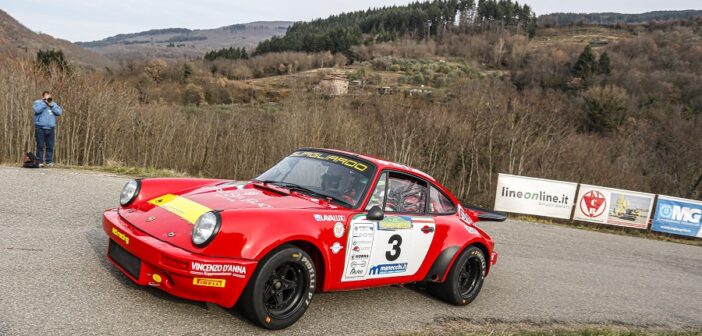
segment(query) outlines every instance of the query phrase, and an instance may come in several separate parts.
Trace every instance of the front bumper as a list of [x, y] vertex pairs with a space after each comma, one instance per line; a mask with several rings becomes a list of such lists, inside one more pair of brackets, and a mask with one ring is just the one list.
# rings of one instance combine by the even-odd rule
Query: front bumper
[[208, 257], [190, 252], [157, 239], [141, 231], [120, 217], [116, 209], [104, 211], [103, 218], [103, 228], [109, 237], [108, 259], [131, 280], [140, 285], [157, 287], [175, 296], [186, 299], [213, 303], [226, 307], [231, 307], [236, 303], [250, 276], [254, 272], [257, 262], [252, 260]]

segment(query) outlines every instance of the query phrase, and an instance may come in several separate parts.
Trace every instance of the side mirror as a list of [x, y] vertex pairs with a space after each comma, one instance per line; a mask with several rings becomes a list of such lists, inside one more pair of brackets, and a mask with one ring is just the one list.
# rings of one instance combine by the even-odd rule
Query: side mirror
[[376, 205], [372, 207], [371, 207], [368, 212], [366, 216], [367, 221], [368, 220], [377, 221], [385, 219], [384, 218], [384, 212], [381, 208], [381, 207]]

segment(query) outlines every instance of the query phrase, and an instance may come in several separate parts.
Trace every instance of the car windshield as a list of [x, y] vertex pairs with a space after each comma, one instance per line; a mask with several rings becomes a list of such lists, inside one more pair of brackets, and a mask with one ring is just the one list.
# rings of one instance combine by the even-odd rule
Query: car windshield
[[254, 180], [270, 183], [321, 198], [328, 198], [347, 207], [356, 207], [361, 200], [369, 185], [375, 170], [372, 165], [354, 158], [328, 153], [309, 151], [298, 151], [287, 157]]

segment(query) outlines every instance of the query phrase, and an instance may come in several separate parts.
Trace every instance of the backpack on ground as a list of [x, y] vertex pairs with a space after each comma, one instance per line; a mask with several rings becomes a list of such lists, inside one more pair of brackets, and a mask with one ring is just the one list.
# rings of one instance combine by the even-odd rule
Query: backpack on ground
[[39, 168], [39, 162], [36, 156], [31, 152], [26, 152], [24, 156], [24, 160], [23, 167], [26, 168]]

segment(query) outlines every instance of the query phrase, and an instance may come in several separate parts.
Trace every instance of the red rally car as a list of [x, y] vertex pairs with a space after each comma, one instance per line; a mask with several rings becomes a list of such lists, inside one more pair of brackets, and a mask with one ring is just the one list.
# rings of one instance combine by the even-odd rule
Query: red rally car
[[292, 325], [303, 315], [316, 292], [340, 291], [408, 283], [425, 283], [428, 292], [454, 305], [466, 305], [476, 298], [491, 267], [498, 260], [492, 239], [474, 223], [479, 220], [503, 221], [504, 215], [462, 206], [455, 197], [432, 177], [416, 169], [364, 155], [335, 150], [304, 148], [295, 152], [252, 181], [237, 181], [214, 179], [167, 178], [139, 179], [128, 182], [121, 192], [119, 208], [104, 211], [103, 228], [109, 237], [108, 258], [124, 274], [139, 285], [154, 286], [181, 298], [214, 303], [226, 307], [237, 306], [246, 317], [266, 328], [279, 329]]

